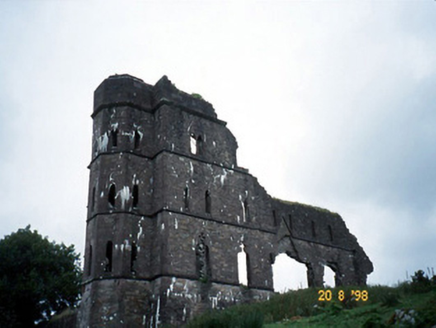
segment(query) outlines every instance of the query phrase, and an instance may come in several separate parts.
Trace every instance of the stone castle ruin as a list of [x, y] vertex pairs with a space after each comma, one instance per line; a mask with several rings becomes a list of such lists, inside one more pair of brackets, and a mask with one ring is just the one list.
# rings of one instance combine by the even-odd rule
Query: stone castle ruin
[[[324, 266], [330, 267], [335, 273], [336, 285], [365, 285], [367, 275], [373, 271], [372, 264], [339, 215], [316, 207], [272, 198], [248, 170], [237, 165], [236, 153], [237, 145], [236, 139], [226, 127], [226, 122], [219, 120], [212, 105], [197, 95], [190, 95], [179, 90], [164, 76], [153, 86], [129, 75], [114, 75], [103, 81], [94, 94], [92, 159], [89, 166], [90, 174], [82, 300], [77, 318], [79, 327], [158, 327], [164, 325], [181, 326], [195, 315], [211, 308], [224, 308], [238, 303], [259, 300], [266, 300], [274, 293], [272, 266], [277, 255], [284, 253], [307, 267], [308, 286], [323, 287]], [[242, 254], [246, 268], [246, 286], [242, 286], [237, 263]]]

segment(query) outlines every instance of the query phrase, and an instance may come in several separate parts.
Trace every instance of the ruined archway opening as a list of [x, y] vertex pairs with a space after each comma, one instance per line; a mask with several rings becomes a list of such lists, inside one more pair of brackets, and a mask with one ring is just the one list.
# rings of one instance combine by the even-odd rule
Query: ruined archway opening
[[329, 287], [332, 288], [336, 286], [335, 279], [336, 274], [335, 273], [332, 268], [331, 268], [327, 265], [325, 265], [324, 268], [324, 275], [323, 279], [324, 283], [324, 287], [327, 288]]
[[297, 261], [290, 257], [286, 254], [282, 253], [276, 257], [273, 266], [272, 264], [273, 273], [273, 277], [274, 291], [277, 292], [283, 293], [289, 290], [294, 290], [306, 288], [308, 287], [307, 276], [307, 269], [306, 265]]

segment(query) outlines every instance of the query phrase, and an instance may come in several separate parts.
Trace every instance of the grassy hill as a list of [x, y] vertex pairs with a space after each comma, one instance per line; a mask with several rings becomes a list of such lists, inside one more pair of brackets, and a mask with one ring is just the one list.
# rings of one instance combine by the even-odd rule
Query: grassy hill
[[436, 326], [436, 275], [431, 279], [425, 276], [424, 271], [417, 271], [410, 282], [405, 282], [395, 287], [378, 286], [333, 288], [328, 290], [311, 288], [302, 290], [292, 291], [285, 294], [277, 294], [268, 301], [254, 304], [237, 306], [221, 311], [213, 311], [196, 318], [187, 326], [191, 328], [262, 328], [309, 327], [362, 327], [366, 328], [391, 327], [431, 327]]

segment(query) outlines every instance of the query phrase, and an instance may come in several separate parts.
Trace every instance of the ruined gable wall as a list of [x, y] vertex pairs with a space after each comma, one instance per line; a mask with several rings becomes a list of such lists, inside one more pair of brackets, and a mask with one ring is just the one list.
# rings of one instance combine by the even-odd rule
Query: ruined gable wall
[[324, 209], [297, 203], [275, 200], [274, 205], [280, 218], [280, 225], [277, 235], [277, 254], [285, 252], [298, 261], [306, 264], [311, 274], [309, 278], [309, 286], [323, 286], [324, 266], [328, 266], [336, 273], [336, 285], [366, 284], [366, 276], [373, 271], [373, 266], [353, 235], [349, 231], [341, 217], [337, 214]]

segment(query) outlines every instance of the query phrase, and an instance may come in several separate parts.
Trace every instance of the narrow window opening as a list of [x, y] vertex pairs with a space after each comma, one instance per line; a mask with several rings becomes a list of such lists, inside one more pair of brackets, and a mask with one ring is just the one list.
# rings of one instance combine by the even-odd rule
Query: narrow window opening
[[206, 213], [210, 214], [211, 212], [211, 199], [210, 192], [207, 190], [205, 194], [205, 209]]
[[330, 241], [333, 241], [333, 231], [331, 226], [329, 224], [328, 227]]
[[184, 205], [185, 209], [189, 209], [189, 188], [187, 185], [184, 190]]
[[130, 266], [130, 270], [132, 274], [136, 274], [135, 265], [137, 258], [137, 246], [135, 241], [132, 242], [131, 257]]
[[117, 130], [112, 130], [111, 133], [112, 146], [115, 147], [117, 147], [118, 142], [117, 139], [118, 134], [118, 130], [116, 129]]
[[133, 207], [136, 208], [138, 204], [138, 199], [139, 201], [138, 196], [139, 192], [138, 189], [138, 185], [134, 185], [133, 188], [132, 194], [133, 198]]
[[95, 207], [95, 197], [96, 189], [94, 186], [92, 192], [91, 207], [91, 211], [94, 211]]
[[201, 154], [202, 152], [203, 141], [201, 136], [198, 136], [196, 142], [196, 154]]
[[288, 218], [289, 222], [289, 226], [290, 230], [293, 230], [293, 226], [292, 217], [289, 213]]
[[112, 263], [113, 257], [112, 259], [113, 249], [113, 245], [112, 241], [108, 241], [106, 247], [106, 263], [104, 271], [107, 272], [112, 272]]
[[197, 139], [196, 139], [194, 134], [191, 134], [190, 137], [190, 150], [192, 154], [197, 154]]
[[140, 140], [140, 138], [141, 140], [140, 135], [137, 130], [135, 130], [134, 139], [134, 149], [138, 149], [139, 148]]
[[238, 266], [238, 278], [239, 284], [246, 286], [248, 286], [248, 274], [249, 270], [248, 265], [248, 254], [244, 251], [245, 247], [243, 243], [239, 246], [241, 247], [241, 251], [237, 254]]
[[111, 206], [114, 207], [115, 205], [115, 195], [116, 197], [115, 185], [112, 184], [109, 189], [108, 197], [108, 201]]
[[316, 235], [315, 222], [313, 221], [311, 221], [312, 236], [312, 237], [316, 237]]
[[277, 226], [278, 226], [278, 222], [276, 212], [274, 209], [272, 212], [273, 213], [273, 217], [274, 225]]
[[243, 221], [245, 222], [249, 222], [250, 218], [249, 213], [249, 207], [247, 199], [245, 199], [243, 203]]
[[88, 276], [90, 276], [92, 272], [92, 245], [89, 246], [88, 264]]

